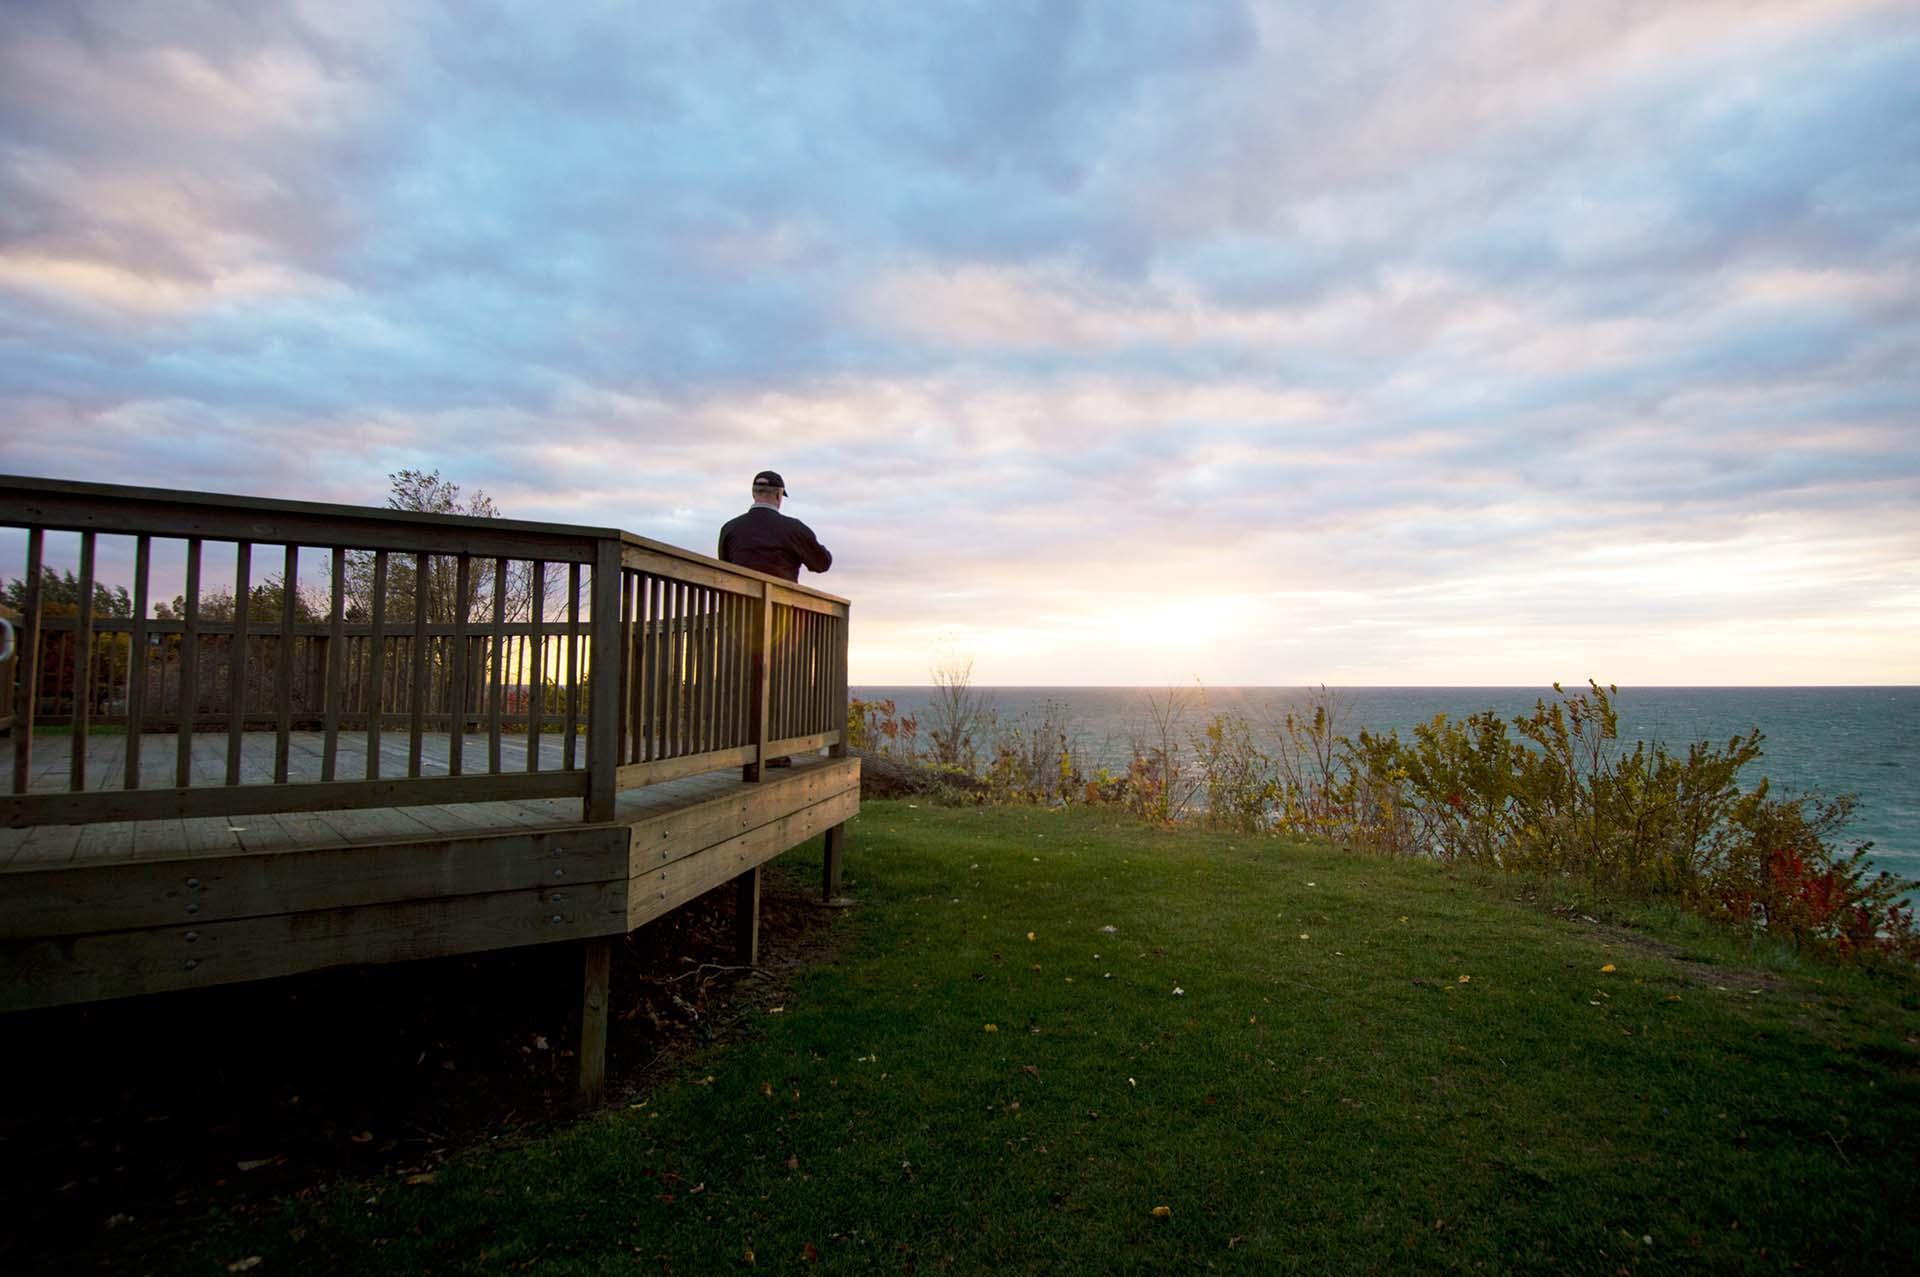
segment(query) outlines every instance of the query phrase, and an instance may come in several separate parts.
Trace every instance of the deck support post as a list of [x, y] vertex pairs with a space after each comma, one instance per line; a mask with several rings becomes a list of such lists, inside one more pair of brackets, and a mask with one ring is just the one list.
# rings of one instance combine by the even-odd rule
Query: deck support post
[[588, 1106], [597, 1105], [605, 1095], [608, 1014], [612, 942], [606, 939], [595, 939], [584, 945], [584, 977], [580, 1035], [578, 1047], [578, 1091], [581, 1104]]
[[586, 822], [607, 822], [614, 818], [618, 789], [620, 715], [623, 711], [620, 694], [622, 545], [618, 539], [609, 538], [598, 541], [591, 584], [591, 598], [587, 764], [589, 787], [582, 816]]
[[822, 903], [832, 903], [841, 893], [845, 840], [845, 823], [832, 826], [826, 830], [824, 838], [822, 893]]
[[736, 898], [736, 961], [742, 965], [755, 966], [758, 962], [761, 885], [761, 869], [758, 865], [735, 878]]

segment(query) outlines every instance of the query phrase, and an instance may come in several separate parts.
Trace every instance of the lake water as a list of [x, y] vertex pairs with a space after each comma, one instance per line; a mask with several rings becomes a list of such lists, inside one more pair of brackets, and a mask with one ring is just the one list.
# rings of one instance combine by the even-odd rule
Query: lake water
[[[1764, 755], [1749, 768], [1746, 780], [1768, 777], [1779, 794], [1856, 792], [1860, 800], [1847, 838], [1873, 842], [1872, 856], [1882, 867], [1905, 878], [1920, 878], [1920, 686], [1843, 688], [1623, 688], [1615, 698], [1623, 744], [1660, 742], [1679, 750], [1705, 739], [1719, 745], [1756, 727], [1764, 734]], [[1134, 737], [1144, 737], [1149, 721], [1147, 688], [977, 688], [1003, 722], [1036, 715], [1050, 702], [1063, 706], [1076, 741], [1093, 767], [1125, 768]], [[1404, 738], [1413, 726], [1441, 713], [1458, 719], [1481, 710], [1494, 710], [1510, 721], [1553, 693], [1547, 688], [1375, 688], [1332, 689], [1343, 710], [1337, 725], [1341, 733], [1398, 731]], [[1305, 690], [1284, 688], [1213, 688], [1184, 691], [1186, 726], [1198, 729], [1210, 711], [1238, 710], [1258, 724], [1307, 703]], [[925, 713], [930, 687], [855, 687], [852, 694], [863, 699], [892, 698], [902, 714]]]

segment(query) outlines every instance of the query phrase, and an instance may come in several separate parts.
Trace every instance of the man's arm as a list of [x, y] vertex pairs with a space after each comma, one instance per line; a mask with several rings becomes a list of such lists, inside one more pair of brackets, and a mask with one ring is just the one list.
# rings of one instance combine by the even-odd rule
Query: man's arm
[[810, 528], [796, 520], [796, 526], [793, 547], [804, 565], [814, 573], [825, 573], [831, 568], [832, 555], [818, 540]]

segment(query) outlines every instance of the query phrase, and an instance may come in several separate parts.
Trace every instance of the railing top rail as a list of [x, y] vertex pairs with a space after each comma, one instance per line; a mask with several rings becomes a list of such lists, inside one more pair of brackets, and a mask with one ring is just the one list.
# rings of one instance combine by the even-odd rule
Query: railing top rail
[[714, 557], [622, 531], [618, 533], [624, 544], [655, 553], [669, 556], [751, 581], [769, 583], [783, 590], [804, 595], [843, 607], [851, 607], [850, 600], [823, 590], [735, 564], [727, 563]]
[[56, 517], [79, 502], [94, 501], [127, 509], [198, 509], [213, 517], [278, 515], [362, 525], [378, 524], [550, 537], [574, 541], [621, 537], [620, 529], [509, 519], [425, 513], [355, 505], [297, 501], [232, 494], [150, 488], [0, 474], [0, 524], [67, 525], [36, 517], [32, 504], [36, 499], [58, 503], [64, 511], [48, 511]]
[[[442, 541], [451, 533], [474, 537], [478, 553], [493, 554], [509, 539], [581, 547], [591, 542], [608, 540], [755, 583], [767, 583], [841, 607], [851, 606], [845, 598], [615, 528], [500, 518], [486, 518], [195, 491], [180, 491], [0, 474], [0, 526], [35, 525], [66, 530], [135, 533], [152, 530], [167, 535], [205, 535], [212, 539], [243, 538], [273, 542], [275, 520], [299, 526], [279, 530], [301, 544], [388, 548], [422, 532]], [[444, 546], [421, 546], [441, 553], [466, 547], [451, 543]], [[511, 552], [521, 558], [537, 547], [525, 546]]]

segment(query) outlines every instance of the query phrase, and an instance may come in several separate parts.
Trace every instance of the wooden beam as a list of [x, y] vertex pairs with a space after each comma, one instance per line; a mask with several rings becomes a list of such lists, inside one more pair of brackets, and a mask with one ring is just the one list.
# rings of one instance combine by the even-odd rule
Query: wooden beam
[[621, 545], [610, 537], [599, 544], [591, 582], [588, 745], [584, 819], [592, 823], [613, 819], [618, 794], [620, 691], [620, 669]]
[[[623, 536], [618, 529], [275, 500], [227, 494], [183, 492], [0, 475], [0, 504], [15, 512], [17, 523], [50, 528], [223, 541], [244, 539], [289, 541], [303, 545], [449, 553], [464, 551], [515, 558], [590, 562], [597, 539]], [[681, 551], [695, 565], [705, 558]]]
[[731, 880], [751, 868], [773, 858], [857, 814], [860, 800], [857, 790], [848, 790], [810, 807], [796, 811], [635, 878], [629, 884], [627, 929], [631, 930]]
[[626, 931], [623, 903], [629, 884], [619, 881], [392, 903], [346, 910], [292, 913], [209, 923], [0, 944], [0, 1012], [240, 982], [346, 965], [418, 960], [557, 941], [606, 937]]
[[722, 797], [645, 817], [630, 824], [630, 865], [634, 876], [657, 870], [674, 861], [767, 824], [787, 814], [858, 789], [858, 760], [848, 760], [849, 765], [818, 765], [773, 772], [767, 782], [738, 789]]
[[620, 880], [630, 877], [630, 832], [623, 826], [607, 825], [418, 838], [206, 857], [182, 852], [180, 859], [111, 861], [82, 867], [52, 864], [0, 875], [0, 935], [11, 940], [208, 923], [246, 917], [353, 909], [397, 901], [445, 898]]
[[761, 869], [756, 865], [735, 879], [735, 961], [743, 965], [756, 966], [758, 962], [761, 886]]
[[603, 1099], [605, 1089], [612, 944], [606, 939], [588, 941], [584, 947], [584, 974], [580, 1038], [578, 1046], [578, 1089], [581, 1102], [586, 1105], [596, 1105]]
[[824, 841], [822, 895], [823, 902], [832, 902], [841, 895], [845, 840], [845, 823], [833, 826], [826, 831]]

